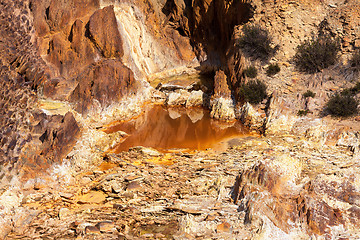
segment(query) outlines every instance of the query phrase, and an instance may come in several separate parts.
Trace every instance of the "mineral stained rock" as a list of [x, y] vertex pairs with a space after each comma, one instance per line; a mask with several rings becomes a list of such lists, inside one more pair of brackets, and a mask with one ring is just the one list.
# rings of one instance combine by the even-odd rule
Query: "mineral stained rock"
[[120, 101], [123, 96], [136, 92], [137, 84], [135, 79], [131, 70], [125, 66], [120, 61], [114, 60], [103, 60], [92, 65], [81, 74], [78, 76], [76, 80], [78, 84], [70, 96], [70, 101], [76, 104], [75, 110], [85, 114], [93, 104], [93, 100], [98, 100], [103, 108], [114, 102]]
[[105, 58], [110, 58], [123, 57], [122, 40], [118, 28], [117, 22], [113, 8], [113, 6], [109, 6], [102, 9], [96, 11], [90, 18], [88, 25], [89, 37], [95, 44], [99, 49]]

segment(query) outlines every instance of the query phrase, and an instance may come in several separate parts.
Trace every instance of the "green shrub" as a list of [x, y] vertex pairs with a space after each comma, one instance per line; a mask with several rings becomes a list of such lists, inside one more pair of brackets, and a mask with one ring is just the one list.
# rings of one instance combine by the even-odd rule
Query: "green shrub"
[[345, 89], [341, 92], [341, 95], [345, 96], [346, 95], [353, 96], [359, 93], [360, 91], [360, 82], [357, 82], [354, 87]]
[[245, 101], [253, 104], [257, 104], [267, 97], [267, 93], [266, 92], [267, 86], [262, 82], [258, 80], [254, 81], [250, 81], [246, 84], [243, 84], [240, 88], [239, 92], [239, 96]]
[[267, 60], [274, 56], [277, 51], [278, 51], [279, 47], [278, 45], [273, 48], [272, 38], [269, 34], [267, 30], [258, 25], [254, 24], [252, 25], [245, 25], [242, 30], [243, 34], [239, 41], [239, 46], [244, 49], [246, 53], [253, 57], [257, 59]]
[[336, 93], [336, 94], [332, 96], [329, 100], [326, 105], [326, 108], [329, 113], [334, 116], [340, 116], [345, 117], [350, 116], [356, 113], [357, 113], [358, 108], [357, 110], [358, 103], [354, 98], [353, 96], [347, 95], [343, 95]]
[[266, 72], [268, 76], [273, 76], [279, 72], [280, 72], [280, 68], [278, 64], [277, 63], [275, 64], [271, 64], [269, 65], [267, 70]]
[[304, 99], [305, 98], [309, 97], [314, 98], [315, 97], [315, 93], [310, 90], [308, 90], [304, 93], [303, 94]]
[[294, 61], [299, 70], [309, 73], [313, 73], [318, 72], [336, 63], [338, 59], [338, 53], [340, 50], [340, 45], [338, 41], [334, 40], [327, 36], [322, 36], [315, 39], [306, 41], [301, 44], [297, 47], [297, 51], [294, 57]]
[[353, 53], [352, 58], [350, 60], [350, 64], [352, 69], [357, 72], [360, 72], [360, 50], [357, 50], [357, 51]]
[[297, 114], [299, 116], [305, 116], [309, 113], [311, 112], [308, 110], [299, 110]]
[[243, 71], [244, 75], [250, 78], [255, 78], [257, 75], [257, 70], [255, 66], [250, 66]]
[[355, 94], [360, 93], [360, 82], [357, 82], [354, 87], [351, 88], [352, 92], [354, 92], [354, 95], [357, 95]]

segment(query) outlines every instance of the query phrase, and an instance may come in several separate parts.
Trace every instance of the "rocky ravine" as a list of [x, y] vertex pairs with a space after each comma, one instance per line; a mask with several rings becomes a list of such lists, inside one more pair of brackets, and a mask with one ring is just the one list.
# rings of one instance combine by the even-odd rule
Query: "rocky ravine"
[[[0, 15], [1, 86], [0, 173], [0, 237], [10, 239], [172, 239], [311, 239], [359, 239], [358, 229], [360, 220], [359, 203], [359, 115], [344, 121], [320, 116], [325, 102], [332, 93], [352, 85], [351, 80], [357, 80], [359, 76], [347, 70], [348, 59], [353, 50], [359, 48], [359, 1], [336, 1], [224, 1], [220, 0], [198, 1], [161, 0], [121, 1], [100, 1], [96, 0], [72, 1], [29, 0], [25, 1], [2, 1]], [[147, 102], [190, 107], [202, 105], [210, 109], [214, 118], [230, 120], [238, 119], [251, 129], [263, 133], [263, 137], [250, 137], [231, 141], [225, 152], [207, 151], [160, 153], [152, 149], [138, 148], [116, 155], [108, 151], [124, 137], [121, 133], [105, 134], [109, 123], [130, 118], [143, 112], [142, 105]], [[298, 73], [291, 62], [297, 44], [312, 33], [320, 30], [327, 31], [342, 40], [341, 63], [314, 75]], [[241, 34], [242, 23], [257, 22], [268, 29], [281, 49], [270, 62], [278, 62], [282, 71], [274, 77], [265, 76], [266, 63], [252, 61], [242, 53], [236, 43]], [[267, 82], [270, 98], [257, 106], [235, 103], [234, 89], [245, 80], [241, 71], [252, 62], [260, 69], [259, 78]], [[165, 77], [187, 73], [199, 72], [217, 71], [210, 85], [197, 81], [184, 84], [166, 84]], [[316, 93], [316, 98], [304, 99], [301, 94], [310, 88]], [[296, 117], [297, 111], [306, 108], [312, 112], [308, 117]], [[162, 83], [155, 89], [149, 86], [154, 82]]]

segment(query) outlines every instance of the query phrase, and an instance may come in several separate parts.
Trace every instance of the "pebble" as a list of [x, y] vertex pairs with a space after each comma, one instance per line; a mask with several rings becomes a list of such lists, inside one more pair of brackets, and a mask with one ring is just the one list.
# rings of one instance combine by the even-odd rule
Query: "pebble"
[[68, 208], [62, 208], [59, 210], [59, 214], [58, 215], [60, 220], [63, 220], [66, 216], [70, 215], [71, 212], [70, 211]]
[[100, 228], [98, 228], [94, 226], [87, 226], [85, 229], [85, 234], [99, 234], [101, 233], [99, 229]]

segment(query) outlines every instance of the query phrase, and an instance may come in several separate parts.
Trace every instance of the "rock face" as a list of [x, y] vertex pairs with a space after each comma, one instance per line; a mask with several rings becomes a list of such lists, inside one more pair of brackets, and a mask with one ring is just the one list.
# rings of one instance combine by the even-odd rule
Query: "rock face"
[[[53, 71], [51, 80], [45, 81], [43, 85], [43, 92], [46, 96], [61, 100], [75, 101], [76, 110], [85, 115], [96, 99], [102, 108], [120, 100], [129, 93], [136, 91], [136, 86], [132, 71], [122, 64], [121, 58], [124, 52], [123, 47], [122, 37], [119, 32], [113, 5], [100, 9], [99, 1], [87, 0], [84, 2], [71, 1], [61, 2], [53, 1], [40, 4], [34, 4], [33, 11], [35, 22], [35, 26], [40, 44], [40, 50], [43, 58], [47, 60]], [[49, 25], [46, 28], [44, 24]], [[114, 60], [107, 60], [110, 58]]]
[[[0, 45], [1, 56], [0, 61], [1, 108], [0, 129], [0, 161], [2, 166], [1, 171], [2, 184], [6, 184], [22, 170], [33, 174], [35, 170], [61, 160], [75, 143], [76, 138], [79, 133], [79, 128], [71, 113], [56, 120], [49, 120], [53, 118], [41, 113], [37, 108], [38, 101], [35, 90], [42, 82], [47, 81], [50, 75], [49, 68], [41, 58], [36, 44], [36, 40], [34, 34], [34, 27], [29, 7], [34, 7], [27, 1], [8, 1], [1, 12], [0, 19], [2, 27], [0, 31], [1, 44]], [[40, 122], [46, 122], [51, 121], [51, 127], [44, 126], [41, 130], [43, 135], [52, 134], [52, 136], [43, 140], [39, 140], [40, 132], [34, 132], [34, 126]]]
[[125, 66], [120, 61], [114, 60], [103, 60], [105, 61], [98, 62], [92, 65], [75, 79], [79, 83], [70, 96], [70, 101], [76, 105], [76, 110], [82, 113], [86, 113], [93, 104], [94, 100], [98, 101], [102, 107], [105, 107], [116, 101], [120, 101], [122, 97], [129, 94], [130, 92], [135, 93], [137, 84], [134, 78], [132, 71]]
[[[339, 120], [302, 118], [294, 116], [300, 108], [319, 113], [328, 95], [349, 85], [356, 75], [342, 70], [350, 52], [359, 47], [359, 1], [330, 0], [264, 1], [206, 0], [202, 1], [164, 0], [59, 0], [2, 0], [0, 15], [0, 239], [17, 239], [26, 238], [60, 239], [91, 238], [90, 234], [98, 234], [95, 238], [208, 239], [309, 239], [360, 238], [359, 135], [359, 126], [350, 121], [346, 127], [338, 127]], [[203, 110], [191, 108], [211, 101], [212, 117], [223, 120], [233, 120], [235, 115], [233, 98], [237, 100], [236, 89], [242, 82], [242, 72], [247, 60], [243, 57], [237, 44], [241, 31], [240, 25], [250, 19], [268, 29], [282, 49], [272, 61], [280, 63], [282, 71], [274, 79], [265, 75], [263, 63], [253, 63], [260, 69], [258, 77], [269, 84], [269, 93], [279, 89], [279, 95], [256, 107], [246, 104], [236, 113], [244, 124], [268, 134], [260, 138], [249, 136], [244, 139], [232, 139], [229, 143], [231, 147], [221, 154], [210, 150], [189, 153], [178, 150], [165, 154], [144, 148], [136, 148], [118, 155], [97, 153], [94, 149], [113, 150], [119, 142], [131, 137], [124, 133], [108, 135], [97, 127], [92, 120], [82, 118], [94, 109], [104, 109], [136, 94], [141, 87], [138, 80], [186, 72], [201, 63], [201, 70], [223, 69], [216, 73], [214, 81], [214, 97], [208, 102], [206, 90], [194, 85], [190, 87], [164, 86], [159, 98], [170, 105], [180, 105], [190, 107], [185, 110], [188, 118], [180, 124], [187, 130], [192, 123], [197, 123], [195, 130], [204, 129], [208, 139], [220, 134], [218, 130], [227, 125], [238, 127], [234, 122], [211, 121], [208, 125], [199, 121], [204, 115]], [[307, 76], [297, 73], [290, 62], [298, 43], [319, 30], [340, 38], [345, 59], [341, 64], [317, 74]], [[62, 115], [40, 110], [43, 100], [39, 101], [39, 96], [70, 102], [80, 114], [65, 111]], [[170, 131], [150, 127], [152, 134], [158, 134], [159, 142], [170, 132], [180, 139], [186, 134], [169, 124]], [[301, 95], [305, 87], [316, 92], [316, 98], [304, 99]], [[146, 129], [147, 123], [138, 117], [132, 129]], [[176, 119], [182, 114], [173, 109], [168, 111], [171, 118]], [[124, 109], [142, 109], [128, 105], [114, 113], [123, 116]], [[166, 88], [178, 89], [166, 96]], [[74, 118], [81, 119], [82, 127]], [[228, 196], [232, 192], [233, 202]], [[209, 125], [213, 131], [209, 135]]]
[[[32, 177], [34, 168], [38, 170], [49, 168], [54, 163], [60, 162], [67, 154], [71, 150], [80, 134], [80, 128], [72, 113], [68, 112], [65, 116], [59, 115], [47, 116], [49, 115], [41, 114], [34, 117], [40, 121], [32, 127], [32, 133], [35, 139], [30, 143], [25, 146], [21, 156], [22, 160], [22, 173], [29, 175], [26, 177]], [[31, 166], [28, 170], [26, 166]], [[31, 161], [32, 157], [34, 161]]]
[[163, 10], [168, 16], [173, 25], [181, 29], [183, 33], [190, 37], [197, 53], [197, 55], [201, 61], [216, 63], [221, 58], [228, 48], [233, 31], [234, 26], [247, 21], [252, 16], [251, 5], [245, 1], [221, 1], [213, 0], [188, 2], [168, 0], [165, 5]]
[[123, 1], [102, 1], [102, 7], [114, 4], [114, 10], [119, 26], [120, 33], [123, 38], [123, 46], [124, 50], [123, 63], [133, 71], [136, 79], [151, 79], [153, 74], [160, 74], [167, 71], [179, 71], [178, 74], [183, 71], [182, 66], [197, 66], [198, 62], [195, 55], [189, 38], [185, 35], [169, 22], [169, 17], [161, 10], [164, 6], [164, 1], [158, 0], [142, 0], [138, 1], [132, 0], [127, 0]]
[[99, 49], [104, 57], [109, 58], [123, 57], [122, 40], [118, 28], [114, 11], [113, 6], [109, 6], [102, 9], [96, 11], [90, 18], [88, 25], [89, 37], [95, 44]]

